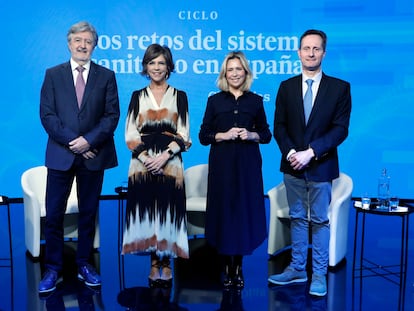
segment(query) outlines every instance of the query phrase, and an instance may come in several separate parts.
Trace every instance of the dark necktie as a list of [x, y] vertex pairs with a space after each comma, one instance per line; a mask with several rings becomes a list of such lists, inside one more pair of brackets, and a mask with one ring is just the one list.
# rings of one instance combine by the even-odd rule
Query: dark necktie
[[309, 79], [305, 81], [307, 83], [308, 87], [303, 100], [304, 104], [304, 108], [305, 120], [306, 124], [307, 124], [312, 108], [312, 86], [313, 80], [311, 79]]
[[78, 101], [78, 107], [81, 107], [83, 95], [85, 90], [85, 82], [83, 78], [83, 74], [82, 74], [85, 69], [84, 67], [80, 66], [79, 66], [75, 69], [79, 71], [77, 78], [75, 86], [77, 99]]

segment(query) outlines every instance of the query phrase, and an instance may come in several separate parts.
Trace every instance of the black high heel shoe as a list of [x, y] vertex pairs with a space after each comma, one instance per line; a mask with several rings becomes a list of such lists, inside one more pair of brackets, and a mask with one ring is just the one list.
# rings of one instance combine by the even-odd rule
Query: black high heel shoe
[[148, 278], [149, 286], [149, 288], [161, 288], [162, 286], [162, 280], [160, 279], [154, 279]]
[[171, 277], [167, 279], [164, 279], [162, 278], [157, 281], [159, 281], [159, 285], [161, 288], [168, 289], [172, 287], [172, 275], [171, 271], [172, 269], [170, 265], [170, 259], [168, 258], [164, 258], [161, 263], [162, 275], [164, 274], [165, 270], [170, 270]]
[[235, 271], [235, 275], [233, 280], [235, 288], [240, 290], [244, 288], [245, 284], [244, 283], [244, 278], [241, 266], [236, 266]]
[[158, 285], [160, 285], [157, 287], [165, 289], [170, 289], [172, 286], [172, 278], [168, 279], [159, 279]]
[[[154, 279], [149, 276], [148, 279], [148, 283], [150, 288], [158, 288], [161, 286], [160, 283], [160, 278]], [[151, 269], [154, 269], [159, 270], [161, 266], [161, 264], [157, 259], [153, 259], [151, 263]]]

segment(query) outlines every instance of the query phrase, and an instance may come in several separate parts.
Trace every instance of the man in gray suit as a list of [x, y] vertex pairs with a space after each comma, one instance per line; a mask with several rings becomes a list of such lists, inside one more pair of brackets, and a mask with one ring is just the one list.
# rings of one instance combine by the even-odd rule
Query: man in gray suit
[[326, 51], [327, 35], [321, 30], [308, 30], [301, 36], [298, 54], [302, 64], [302, 74], [291, 78], [281, 83], [277, 94], [273, 133], [282, 154], [280, 169], [284, 176], [291, 222], [292, 258], [290, 265], [285, 269], [283, 273], [270, 276], [268, 281], [273, 284], [282, 285], [307, 281], [307, 275], [306, 268], [309, 231], [308, 212], [310, 216], [312, 234], [312, 279], [309, 291], [311, 295], [322, 296], [327, 295], [326, 278], [329, 256], [329, 244], [330, 232], [328, 214], [328, 209], [331, 199], [332, 180], [339, 176], [339, 169], [337, 148], [347, 137], [350, 118], [351, 104], [350, 83], [324, 74], [321, 67]]
[[90, 286], [100, 286], [101, 278], [93, 266], [88, 263], [93, 249], [95, 223], [104, 176], [104, 170], [118, 165], [113, 135], [119, 120], [119, 103], [117, 85], [114, 72], [91, 62], [91, 55], [98, 42], [98, 38], [95, 28], [87, 22], [79, 22], [70, 28], [67, 35], [68, 46], [71, 56], [69, 61], [46, 70], [44, 81], [41, 89], [40, 108], [40, 116], [42, 124], [48, 135], [46, 154], [46, 165], [48, 170], [46, 196], [46, 215], [45, 238], [46, 242], [45, 263], [46, 270], [39, 284], [39, 293], [47, 293], [53, 291], [61, 273], [63, 262], [63, 219], [67, 200], [75, 175], [77, 180], [78, 205], [79, 209], [78, 230], [78, 240], [76, 260], [78, 267], [78, 278]]

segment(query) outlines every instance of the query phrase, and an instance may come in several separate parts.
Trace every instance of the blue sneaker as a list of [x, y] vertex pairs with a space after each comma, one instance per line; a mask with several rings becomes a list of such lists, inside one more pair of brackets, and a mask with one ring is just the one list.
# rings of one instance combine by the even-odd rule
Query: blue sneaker
[[92, 287], [101, 285], [101, 278], [99, 274], [96, 271], [94, 267], [88, 264], [83, 266], [79, 267], [78, 272], [78, 279], [82, 281], [87, 285]]
[[317, 274], [313, 274], [309, 292], [309, 294], [316, 296], [325, 296], [327, 293], [327, 287], [326, 276], [324, 275]]
[[268, 279], [269, 282], [273, 284], [280, 285], [288, 285], [286, 284], [305, 282], [307, 281], [307, 275], [306, 270], [300, 271], [297, 270], [292, 267], [288, 266], [283, 272], [283, 273], [279, 274], [271, 275]]
[[58, 272], [54, 271], [55, 270], [48, 269], [45, 273], [41, 281], [39, 282], [38, 291], [41, 294], [50, 292], [55, 290], [56, 289], [56, 285], [59, 275], [58, 277]]

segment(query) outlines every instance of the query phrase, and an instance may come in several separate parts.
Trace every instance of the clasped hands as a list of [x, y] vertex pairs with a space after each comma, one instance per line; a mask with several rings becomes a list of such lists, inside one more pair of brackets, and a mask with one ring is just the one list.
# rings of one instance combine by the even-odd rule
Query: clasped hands
[[291, 167], [295, 170], [300, 170], [307, 166], [311, 160], [315, 155], [313, 150], [312, 148], [308, 148], [307, 150], [296, 152], [291, 155], [290, 156], [288, 160], [290, 163]]
[[91, 159], [96, 157], [96, 152], [90, 150], [90, 145], [86, 139], [82, 136], [79, 136], [79, 137], [69, 142], [69, 148], [72, 152], [76, 154], [80, 154], [86, 159]]
[[149, 157], [145, 160], [144, 164], [147, 169], [151, 174], [156, 175], [162, 175], [163, 173], [163, 168], [169, 159], [170, 158], [170, 154], [168, 152], [164, 151], [163, 152], [154, 157]]
[[238, 138], [239, 138], [242, 140], [254, 140], [258, 138], [258, 134], [254, 132], [251, 132], [244, 128], [242, 128], [234, 127], [224, 133], [224, 136], [225, 140], [234, 140]]

